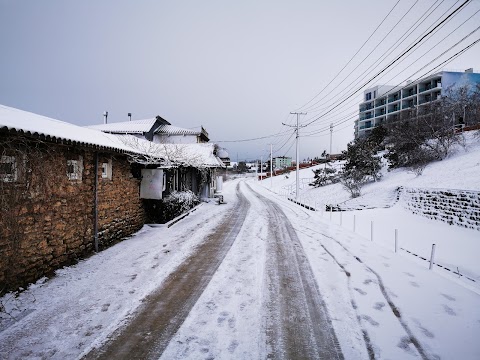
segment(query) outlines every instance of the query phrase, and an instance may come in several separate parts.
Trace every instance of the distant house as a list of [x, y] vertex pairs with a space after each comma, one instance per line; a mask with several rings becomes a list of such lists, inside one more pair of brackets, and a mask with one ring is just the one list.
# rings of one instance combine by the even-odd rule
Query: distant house
[[[12, 289], [34, 281], [58, 268], [72, 263], [94, 251], [105, 248], [135, 232], [154, 217], [150, 212], [152, 193], [158, 200], [176, 191], [191, 190], [197, 194], [208, 196], [214, 191], [215, 169], [224, 165], [214, 154], [214, 144], [158, 144], [130, 135], [123, 136], [105, 133], [0, 105], [0, 291]], [[157, 201], [157, 208], [162, 205], [161, 200]]]
[[168, 121], [157, 115], [155, 118], [149, 119], [110, 123], [98, 125], [88, 126], [88, 128], [98, 130], [107, 133], [124, 135], [128, 134], [146, 139], [155, 143], [164, 144], [169, 144], [204, 143], [209, 142], [209, 136], [206, 130], [202, 127], [197, 130], [187, 129], [171, 125]]
[[231, 161], [230, 157], [228, 153], [225, 148], [221, 148], [217, 150], [217, 155], [228, 169], [229, 168], [231, 167]]
[[281, 156], [279, 157], [277, 157], [273, 158], [273, 168], [275, 169], [279, 169], [286, 168], [292, 166], [292, 159], [291, 157]]
[[[209, 143], [208, 132], [202, 127], [198, 130], [186, 129], [174, 126], [160, 116], [154, 118], [89, 126], [87, 128], [110, 134], [115, 134], [119, 136], [130, 145], [134, 143], [148, 153], [156, 152], [164, 155], [167, 159], [173, 156], [175, 160], [164, 165], [165, 162], [158, 163], [150, 159], [147, 163], [149, 168], [161, 169], [164, 178], [163, 195], [151, 200], [158, 200], [174, 191], [181, 191], [190, 190], [204, 198], [212, 197], [216, 187], [216, 180], [215, 168], [225, 166], [214, 154], [214, 145]], [[198, 164], [194, 161], [200, 153], [205, 158], [205, 148], [213, 157], [208, 164]], [[133, 141], [132, 137], [148, 140], [156, 145], [146, 145]], [[205, 171], [198, 171], [201, 169], [209, 169], [205, 175]], [[202, 180], [202, 176], [206, 177], [208, 181]], [[158, 208], [154, 203], [152, 208]], [[159, 159], [156, 155], [152, 159]]]

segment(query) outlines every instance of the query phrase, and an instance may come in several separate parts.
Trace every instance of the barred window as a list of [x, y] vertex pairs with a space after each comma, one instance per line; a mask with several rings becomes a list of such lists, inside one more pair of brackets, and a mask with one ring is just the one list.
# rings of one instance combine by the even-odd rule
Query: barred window
[[0, 162], [0, 180], [4, 182], [13, 182], [17, 181], [18, 175], [18, 171], [17, 167], [16, 158], [13, 156], [8, 156], [2, 155]]
[[75, 180], [80, 181], [82, 180], [83, 168], [83, 159], [80, 155], [78, 159], [68, 159], [67, 162], [67, 176], [69, 180]]

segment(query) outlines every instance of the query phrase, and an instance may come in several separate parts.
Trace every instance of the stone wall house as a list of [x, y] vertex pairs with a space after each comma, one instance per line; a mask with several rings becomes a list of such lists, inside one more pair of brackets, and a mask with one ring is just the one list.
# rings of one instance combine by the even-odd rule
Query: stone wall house
[[98, 132], [0, 105], [0, 293], [35, 281], [61, 267], [73, 263], [97, 250], [101, 250], [139, 230], [145, 224], [145, 211], [139, 196], [140, 177], [133, 177], [128, 156], [132, 149], [117, 141], [114, 136], [105, 134], [98, 136]]

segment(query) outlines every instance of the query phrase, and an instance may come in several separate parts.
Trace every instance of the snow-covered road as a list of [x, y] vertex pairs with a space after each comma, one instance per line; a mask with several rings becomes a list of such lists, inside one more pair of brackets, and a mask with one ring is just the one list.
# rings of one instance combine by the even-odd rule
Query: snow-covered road
[[414, 359], [480, 359], [480, 346], [477, 340], [480, 329], [480, 295], [458, 283], [371, 242], [364, 238], [282, 198], [253, 182], [235, 181], [224, 184], [225, 205], [206, 204], [171, 228], [146, 228], [133, 237], [72, 267], [60, 270], [54, 278], [35, 284], [17, 298], [8, 295], [1, 299], [14, 320], [3, 314], [0, 323], [0, 359], [49, 358], [58, 359], [83, 357], [189, 359], [335, 358], [358, 359]]

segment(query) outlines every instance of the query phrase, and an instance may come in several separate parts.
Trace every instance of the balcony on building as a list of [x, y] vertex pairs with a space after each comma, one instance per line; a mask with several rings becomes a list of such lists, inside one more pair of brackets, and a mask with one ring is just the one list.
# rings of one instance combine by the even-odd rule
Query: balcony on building
[[387, 102], [386, 97], [382, 97], [375, 100], [375, 107], [378, 107], [386, 105]]
[[387, 109], [387, 113], [389, 114], [400, 110], [400, 103], [394, 103], [396, 104], [389, 105]]
[[389, 104], [394, 102], [400, 100], [400, 91], [398, 91], [394, 93], [389, 95], [388, 98], [388, 102]]
[[375, 109], [375, 117], [381, 116], [386, 114], [386, 106], [383, 106], [383, 107]]
[[405, 98], [416, 95], [417, 93], [417, 89], [416, 84], [415, 86], [407, 88], [403, 90], [402, 91], [402, 97]]

